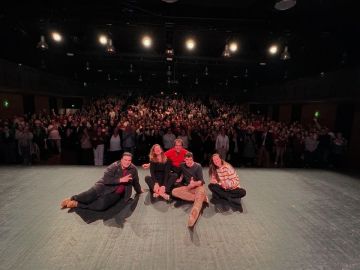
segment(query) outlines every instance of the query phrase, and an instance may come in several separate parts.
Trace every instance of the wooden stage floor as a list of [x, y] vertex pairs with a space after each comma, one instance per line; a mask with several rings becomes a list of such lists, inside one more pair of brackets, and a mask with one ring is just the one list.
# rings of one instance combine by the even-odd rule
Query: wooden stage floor
[[[15, 166], [11, 167], [0, 167], [0, 269], [37, 269], [87, 269], [221, 269], [274, 269], [278, 270], [303, 269], [360, 269], [360, 179], [353, 176], [328, 171], [291, 169], [238, 169], [242, 184], [248, 194], [243, 200], [243, 213], [236, 212], [224, 205], [209, 205], [204, 211], [194, 230], [188, 230], [186, 226], [190, 205], [151, 200], [148, 192], [136, 197], [126, 206], [121, 203], [102, 213], [96, 213], [87, 211], [73, 212], [59, 209], [59, 203], [64, 198], [88, 189], [103, 173], [105, 167], [57, 166], [45, 166], [27, 167]], [[139, 176], [145, 189], [144, 176], [150, 172], [139, 169]], [[207, 168], [203, 172], [207, 181]]]

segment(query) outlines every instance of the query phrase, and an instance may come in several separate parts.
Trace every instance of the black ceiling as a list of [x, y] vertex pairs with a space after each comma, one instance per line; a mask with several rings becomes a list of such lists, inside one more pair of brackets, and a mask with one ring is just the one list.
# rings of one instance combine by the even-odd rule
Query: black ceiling
[[[171, 83], [195, 84], [196, 78], [200, 85], [208, 84], [231, 85], [235, 87], [253, 87], [281, 82], [287, 80], [311, 76], [317, 76], [321, 73], [358, 65], [358, 54], [360, 27], [355, 1], [337, 0], [299, 0], [293, 9], [281, 12], [274, 9], [275, 0], [229, 0], [215, 1], [203, 0], [199, 1], [181, 0], [171, 5], [159, 0], [129, 1], [109, 1], [105, 3], [88, 3], [80, 0], [70, 5], [46, 2], [41, 5], [30, 3], [4, 8], [0, 11], [0, 27], [2, 35], [0, 46], [0, 57], [11, 61], [45, 69], [51, 73], [63, 75], [80, 81], [93, 82], [137, 84], [168, 83], [168, 65], [171, 70]], [[278, 43], [283, 51], [284, 46], [288, 46], [292, 57], [290, 61], [282, 61], [277, 57], [270, 57], [267, 52], [268, 45], [274, 42]], [[113, 55], [108, 55], [96, 40], [99, 33], [108, 33], [112, 38], [117, 52]], [[240, 43], [240, 51], [229, 59], [224, 59], [222, 54], [226, 40], [237, 39]], [[144, 33], [152, 35], [154, 42], [153, 50], [147, 51], [141, 47], [140, 38]], [[196, 38], [198, 45], [195, 52], [189, 53], [184, 50], [184, 39], [190, 35]], [[58, 30], [64, 35], [64, 41], [61, 45], [52, 42], [49, 34], [51, 30]], [[166, 62], [164, 55], [167, 45], [171, 45], [176, 53], [173, 63]], [[45, 52], [40, 51], [35, 47], [43, 33], [50, 48]], [[90, 70], [85, 69], [88, 61]], [[203, 73], [208, 67], [208, 75]], [[70, 52], [75, 56], [66, 56]], [[139, 82], [140, 74], [143, 81]]]

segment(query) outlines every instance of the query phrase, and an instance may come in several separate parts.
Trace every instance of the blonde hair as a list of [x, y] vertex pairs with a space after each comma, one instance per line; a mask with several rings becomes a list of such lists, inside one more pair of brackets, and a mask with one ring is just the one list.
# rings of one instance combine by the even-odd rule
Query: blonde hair
[[161, 155], [161, 161], [160, 161], [161, 163], [165, 163], [167, 160], [167, 158], [162, 148], [159, 144], [155, 144], [151, 147], [149, 155], [149, 160], [152, 162], [159, 162], [158, 159], [155, 153], [154, 152], [155, 147], [158, 146], [159, 146], [162, 151], [160, 155]]

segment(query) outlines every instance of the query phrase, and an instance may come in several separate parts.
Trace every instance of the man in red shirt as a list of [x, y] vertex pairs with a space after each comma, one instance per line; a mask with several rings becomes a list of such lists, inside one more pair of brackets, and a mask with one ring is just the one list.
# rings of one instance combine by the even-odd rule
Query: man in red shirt
[[173, 148], [171, 148], [165, 152], [165, 155], [171, 160], [172, 164], [172, 170], [178, 174], [179, 175], [181, 171], [180, 166], [181, 163], [185, 161], [184, 160], [185, 156], [188, 151], [184, 148], [183, 147], [183, 143], [182, 139], [177, 139], [173, 142], [175, 142], [175, 144]]

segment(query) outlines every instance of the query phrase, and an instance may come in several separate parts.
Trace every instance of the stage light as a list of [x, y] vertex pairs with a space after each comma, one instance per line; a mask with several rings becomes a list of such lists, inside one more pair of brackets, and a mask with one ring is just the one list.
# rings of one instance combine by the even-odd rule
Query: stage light
[[48, 45], [45, 40], [45, 36], [43, 35], [41, 35], [40, 40], [37, 45], [37, 48], [42, 50], [46, 50], [48, 49]]
[[145, 48], [150, 48], [152, 45], [152, 41], [151, 37], [147, 36], [144, 36], [142, 39], [142, 43]]
[[281, 60], [287, 60], [291, 59], [291, 56], [288, 50], [288, 48], [289, 47], [285, 46], [284, 50], [280, 57]]
[[58, 32], [52, 32], [51, 37], [52, 35], [52, 39], [56, 42], [61, 42], [62, 40], [62, 35]]
[[3, 107], [5, 108], [9, 108], [10, 104], [11, 103], [7, 100], [4, 100], [3, 103]]
[[320, 116], [320, 112], [318, 111], [317, 110], [314, 114], [315, 119], [316, 118], [319, 118]]
[[108, 42], [106, 49], [106, 52], [109, 54], [114, 54], [115, 52], [116, 51], [114, 45], [113, 47], [112, 39], [109, 39]]
[[277, 1], [277, 4], [276, 2], [274, 8], [280, 11], [288, 10], [289, 9], [295, 6], [296, 4], [296, 0], [279, 0], [281, 1]]
[[186, 48], [191, 51], [192, 50], [195, 48], [196, 44], [194, 39], [190, 38], [186, 40]]
[[166, 48], [165, 55], [167, 61], [173, 61], [174, 55], [174, 50], [172, 48], [168, 48], [167, 50]]
[[231, 42], [229, 45], [229, 49], [231, 53], [235, 53], [238, 49], [238, 44], [235, 42]]
[[99, 41], [101, 45], [106, 45], [108, 43], [108, 39], [107, 36], [103, 35], [100, 35], [99, 37]]
[[271, 45], [269, 48], [269, 53], [273, 55], [277, 54], [278, 50], [278, 46], [276, 45]]
[[230, 57], [230, 53], [229, 46], [230, 45], [226, 44], [223, 52], [223, 56], [226, 57]]

